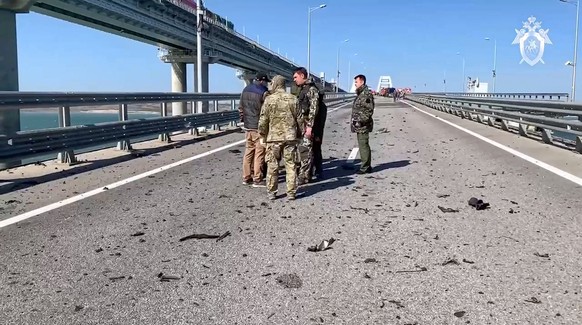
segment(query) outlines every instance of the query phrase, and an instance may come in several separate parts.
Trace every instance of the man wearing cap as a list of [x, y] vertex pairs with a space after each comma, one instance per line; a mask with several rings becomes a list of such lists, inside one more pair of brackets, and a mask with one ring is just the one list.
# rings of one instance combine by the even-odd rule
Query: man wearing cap
[[270, 80], [265, 73], [258, 73], [254, 81], [243, 89], [239, 103], [239, 111], [241, 122], [243, 122], [246, 133], [246, 140], [245, 153], [243, 159], [243, 184], [248, 185], [252, 184], [253, 187], [265, 187], [264, 180], [265, 171], [263, 168], [265, 161], [265, 146], [260, 143], [260, 136], [257, 130], [262, 106], [264, 101], [264, 93], [268, 90], [267, 85]]

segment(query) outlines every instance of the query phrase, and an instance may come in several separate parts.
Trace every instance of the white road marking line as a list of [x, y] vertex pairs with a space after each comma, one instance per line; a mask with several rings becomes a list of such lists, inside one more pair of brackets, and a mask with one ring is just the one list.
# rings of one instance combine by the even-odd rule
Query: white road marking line
[[347, 106], [351, 104], [350, 103], [346, 103], [338, 107], [331, 110], [329, 110], [329, 113], [336, 111], [339, 109]]
[[359, 149], [358, 147], [354, 148], [353, 148], [349, 156], [348, 157], [347, 163], [352, 163], [355, 159], [358, 153]]
[[161, 172], [184, 164], [210, 155], [223, 150], [243, 144], [247, 141], [245, 140], [241, 140], [203, 153], [160, 167], [138, 175], [107, 185], [61, 201], [18, 215], [2, 221], [0, 221], [0, 228], [16, 223], [49, 211], [56, 209], [81, 200], [106, 191], [105, 186], [109, 190], [129, 183]]
[[[41, 214], [67, 205], [84, 199], [106, 191], [105, 187], [109, 190], [132, 182], [158, 173], [178, 166], [207, 156], [226, 149], [245, 143], [247, 140], [240, 140], [240, 141], [229, 144], [177, 162], [128, 178], [78, 195], [28, 212], [0, 221], [0, 228], [37, 216]], [[347, 103], [331, 110], [328, 112], [333, 112], [350, 104], [351, 103]]]
[[553, 166], [538, 160], [523, 153], [513, 149], [494, 141], [474, 132], [464, 128], [446, 120], [436, 116], [421, 109], [407, 102], [402, 102], [421, 112], [437, 119], [452, 126], [477, 138], [490, 144], [514, 155], [551, 172], [566, 179], [575, 183], [578, 185], [582, 186], [582, 178], [576, 176], [566, 172]]

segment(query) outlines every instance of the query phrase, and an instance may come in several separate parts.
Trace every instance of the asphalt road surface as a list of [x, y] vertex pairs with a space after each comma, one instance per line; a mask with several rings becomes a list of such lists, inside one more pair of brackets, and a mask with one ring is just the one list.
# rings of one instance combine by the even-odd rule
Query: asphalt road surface
[[[350, 110], [348, 106], [329, 114], [324, 142], [325, 180], [301, 187], [297, 201], [286, 201], [283, 182], [280, 188], [281, 199], [269, 202], [265, 188], [252, 188], [241, 184], [241, 159], [244, 146], [235, 146], [83, 199], [0, 229], [0, 324], [479, 324], [582, 324], [582, 207], [580, 186], [493, 146], [405, 105], [377, 98], [375, 131], [371, 137], [373, 174], [354, 175], [359, 161], [346, 161], [357, 142], [348, 125]], [[213, 149], [242, 138], [241, 133], [211, 140]], [[489, 209], [477, 210], [467, 203], [472, 196], [491, 204]], [[221, 235], [230, 232], [224, 239], [179, 239], [194, 234]], [[333, 237], [334, 241], [326, 251], [311, 252], [307, 249]], [[198, 143], [180, 150], [201, 150]], [[515, 136], [507, 133], [498, 137], [509, 139]]]

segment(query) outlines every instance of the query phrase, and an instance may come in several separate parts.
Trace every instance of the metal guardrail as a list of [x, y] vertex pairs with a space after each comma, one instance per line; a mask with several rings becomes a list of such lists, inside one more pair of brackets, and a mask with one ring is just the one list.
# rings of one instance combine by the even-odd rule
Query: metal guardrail
[[527, 99], [544, 100], [548, 100], [569, 101], [569, 93], [455, 93], [443, 92], [441, 93], [417, 93], [414, 95], [433, 95], [437, 96], [460, 97], [489, 98], [506, 99]]
[[[550, 144], [557, 142], [574, 146], [577, 152], [582, 153], [582, 104], [553, 101], [525, 101], [464, 97], [453, 97], [440, 95], [414, 94], [407, 96], [407, 99], [424, 105], [428, 107], [482, 123], [486, 122], [491, 126], [500, 125], [503, 130], [508, 131], [512, 128], [516, 128], [521, 136], [527, 136], [538, 132], [543, 142]], [[564, 135], [558, 137], [560, 133]]]
[[[160, 93], [50, 93], [28, 92], [0, 92], [0, 111], [10, 109], [43, 108], [59, 107], [59, 128], [20, 131], [12, 135], [0, 135], [0, 168], [3, 164], [13, 165], [23, 159], [33, 158], [52, 153], [58, 153], [57, 158], [60, 162], [67, 163], [76, 162], [74, 151], [117, 142], [117, 148], [121, 150], [131, 150], [130, 140], [157, 135], [160, 141], [170, 141], [170, 134], [187, 130], [191, 134], [198, 134], [198, 127], [210, 127], [220, 130], [220, 125], [230, 124], [234, 127], [239, 119], [237, 104], [241, 94], [214, 94]], [[118, 104], [120, 121], [74, 126], [70, 125], [70, 108], [76, 106], [107, 105]], [[168, 104], [173, 102], [192, 102], [191, 107], [196, 107], [195, 103], [204, 102], [213, 102], [213, 111], [209, 112], [171, 116], [167, 116]], [[128, 120], [128, 104], [160, 103], [161, 117], [133, 120]], [[355, 97], [351, 94], [333, 94], [326, 95], [325, 102], [330, 105], [339, 103]], [[219, 101], [230, 101], [230, 109], [219, 111]]]

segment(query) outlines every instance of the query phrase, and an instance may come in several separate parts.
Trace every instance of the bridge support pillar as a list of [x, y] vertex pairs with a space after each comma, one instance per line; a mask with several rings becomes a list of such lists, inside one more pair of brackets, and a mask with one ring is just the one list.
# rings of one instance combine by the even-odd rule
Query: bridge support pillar
[[[171, 65], [172, 89], [172, 92], [181, 92], [185, 93], [187, 90], [187, 84], [186, 80], [187, 74], [186, 67], [186, 63], [180, 62], [172, 62]], [[173, 102], [172, 105], [172, 116], [181, 115], [187, 114], [187, 102]]]
[[[16, 12], [3, 9], [0, 6], [0, 91], [19, 91], [17, 47]], [[4, 109], [0, 111], [0, 133], [8, 136], [13, 135], [20, 130], [20, 113], [18, 109]], [[0, 170], [12, 167], [20, 164], [20, 160], [9, 162], [0, 162]]]
[[[202, 92], [204, 93], [208, 93], [209, 91], [209, 63], [207, 63], [203, 62], [201, 66], [202, 72], [202, 80], [198, 82], [202, 82]], [[205, 101], [206, 102], [202, 102], [202, 112], [204, 113], [209, 112], [209, 102]]]
[[237, 70], [237, 78], [241, 79], [244, 83], [245, 87], [251, 84], [255, 78], [257, 76], [256, 75], [249, 71], [243, 70]]

